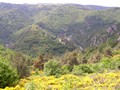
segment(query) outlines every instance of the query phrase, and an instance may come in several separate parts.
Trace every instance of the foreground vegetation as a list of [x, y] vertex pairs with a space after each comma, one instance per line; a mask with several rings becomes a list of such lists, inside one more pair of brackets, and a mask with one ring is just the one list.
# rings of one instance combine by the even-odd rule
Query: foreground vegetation
[[[3, 77], [7, 80], [3, 80], [0, 85], [2, 85], [0, 90], [96, 90], [94, 89], [101, 90], [119, 90], [120, 88], [120, 50], [116, 50], [118, 49], [112, 51], [112, 56], [111, 53], [107, 54], [104, 57], [103, 55], [100, 61], [95, 63], [91, 62], [86, 63], [84, 62], [81, 64], [75, 65], [73, 61], [73, 66], [69, 63], [63, 65], [62, 66], [60, 62], [55, 60], [55, 58], [51, 59], [44, 64], [44, 65], [39, 63], [39, 64], [34, 63], [40, 67], [35, 67], [33, 63], [33, 66], [31, 70], [30, 69], [31, 73], [28, 76], [24, 77], [22, 77], [19, 81], [18, 76], [19, 75], [20, 75], [14, 66], [11, 63], [11, 66], [9, 65], [8, 64], [9, 68], [5, 68], [1, 66], [0, 67], [1, 68], [2, 68], [7, 71], [5, 72], [0, 73], [0, 77], [1, 75], [5, 75], [0, 78], [4, 78]], [[71, 57], [72, 54], [76, 56], [75, 52], [76, 51], [69, 53]], [[69, 61], [73, 59], [73, 57], [75, 61], [75, 59], [72, 55], [71, 59], [68, 55], [69, 59]], [[42, 60], [45, 59], [41, 56], [39, 56], [39, 60], [42, 59]], [[80, 53], [76, 52], [79, 54], [77, 57], [77, 58], [79, 57], [80, 58]], [[8, 84], [3, 85], [5, 84], [2, 82], [7, 82]], [[41, 67], [44, 66], [43, 69], [38, 68]], [[6, 79], [8, 75], [9, 79]], [[1, 49], [4, 49], [2, 46]], [[10, 49], [6, 49], [7, 51]], [[11, 69], [12, 71], [12, 72], [10, 71]], [[44, 63], [43, 60], [42, 62]], [[1, 57], [3, 57], [2, 55]], [[10, 56], [10, 53], [9, 54]], [[72, 66], [69, 66], [70, 65]], [[42, 71], [43, 70], [45, 71]], [[11, 77], [13, 78], [10, 78]]]
[[98, 73], [91, 74], [84, 76], [77, 76], [69, 74], [67, 75], [63, 75], [59, 78], [57, 78], [53, 76], [39, 76], [42, 74], [38, 75], [33, 75], [24, 79], [21, 79], [17, 86], [13, 87], [7, 87], [4, 89], [0, 89], [1, 90], [96, 90], [94, 89], [101, 90], [119, 90], [120, 88], [120, 71], [111, 71], [113, 72], [108, 72], [100, 74]]

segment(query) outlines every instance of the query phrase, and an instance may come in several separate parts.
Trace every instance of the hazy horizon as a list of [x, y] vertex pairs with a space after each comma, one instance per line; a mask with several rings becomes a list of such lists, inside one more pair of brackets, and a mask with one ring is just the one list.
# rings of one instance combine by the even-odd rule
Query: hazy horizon
[[27, 0], [21, 1], [23, 0], [19, 1], [21, 0], [17, 1], [19, 0], [0, 0], [0, 2], [5, 3], [20, 4], [43, 4], [41, 3], [46, 4], [74, 4], [89, 5], [97, 5], [101, 6], [116, 7], [120, 7], [120, 3], [119, 5], [120, 1], [120, 0], [98, 0], [100, 1], [96, 0], [70, 0], [72, 1], [66, 0], [52, 0], [48, 1], [44, 0], [32, 0], [34, 1]]

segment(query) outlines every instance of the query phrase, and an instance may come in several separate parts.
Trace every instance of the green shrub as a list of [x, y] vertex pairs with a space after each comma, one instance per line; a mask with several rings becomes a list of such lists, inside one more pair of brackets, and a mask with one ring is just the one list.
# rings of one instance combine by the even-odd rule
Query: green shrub
[[78, 53], [79, 52], [75, 50], [71, 52], [67, 52], [61, 57], [61, 61], [60, 59], [62, 65], [64, 65], [71, 66], [71, 67], [75, 65], [78, 65], [77, 57]]
[[83, 65], [75, 66], [74, 65], [73, 72], [72, 70], [73, 74], [78, 75], [85, 73], [93, 73], [94, 72], [92, 68], [88, 65], [86, 64], [81, 64]]
[[97, 72], [102, 72], [107, 69], [108, 70], [112, 70], [110, 69], [114, 70], [119, 68], [120, 64], [120, 58], [118, 57], [114, 57], [116, 58], [103, 58], [100, 62], [93, 65], [92, 64], [93, 69]]
[[7, 86], [11, 86], [17, 83], [18, 79], [18, 77], [17, 70], [11, 66], [10, 65], [8, 62], [4, 62], [6, 61], [1, 59], [0, 62], [0, 88], [3, 88]]
[[63, 65], [62, 68], [62, 74], [66, 74], [70, 73], [71, 69], [72, 71], [72, 66]]
[[61, 67], [59, 62], [55, 60], [51, 60], [47, 62], [46, 62], [44, 66], [44, 71], [45, 75], [49, 76], [52, 75], [59, 76], [61, 73]]
[[10, 65], [17, 69], [17, 73], [18, 73], [20, 78], [22, 78], [29, 75], [30, 71], [30, 66], [32, 65], [32, 61], [30, 57], [27, 56], [20, 53], [17, 53], [0, 45], [0, 60], [2, 63], [5, 59], [5, 62], [10, 62]]
[[30, 74], [30, 65], [32, 64], [32, 60], [29, 58], [20, 53], [17, 53], [9, 59], [11, 59], [10, 62], [11, 60], [11, 65], [16, 68], [18, 73], [21, 79], [22, 78], [26, 76], [29, 76]]

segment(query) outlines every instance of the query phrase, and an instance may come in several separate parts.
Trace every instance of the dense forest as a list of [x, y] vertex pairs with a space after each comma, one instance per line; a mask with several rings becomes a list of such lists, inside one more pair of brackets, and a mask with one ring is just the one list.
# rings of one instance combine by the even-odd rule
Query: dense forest
[[38, 4], [34, 5], [24, 4], [18, 4], [0, 3], [0, 90], [120, 90], [120, 8], [116, 7], [106, 7], [90, 5], [68, 4]]

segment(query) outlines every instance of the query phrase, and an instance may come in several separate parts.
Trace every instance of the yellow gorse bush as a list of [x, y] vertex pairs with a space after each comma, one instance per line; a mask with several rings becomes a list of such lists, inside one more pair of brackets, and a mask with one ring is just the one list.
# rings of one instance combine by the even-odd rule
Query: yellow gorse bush
[[28, 77], [25, 79], [21, 79], [19, 83], [14, 87], [7, 87], [4, 89], [0, 89], [1, 90], [114, 90], [118, 89], [119, 90], [120, 88], [120, 71], [116, 71], [112, 72], [99, 74], [92, 74], [85, 76], [76, 76], [71, 74], [65, 75], [63, 75], [59, 78], [57, 78], [53, 76], [47, 76], [33, 75], [29, 77]]

